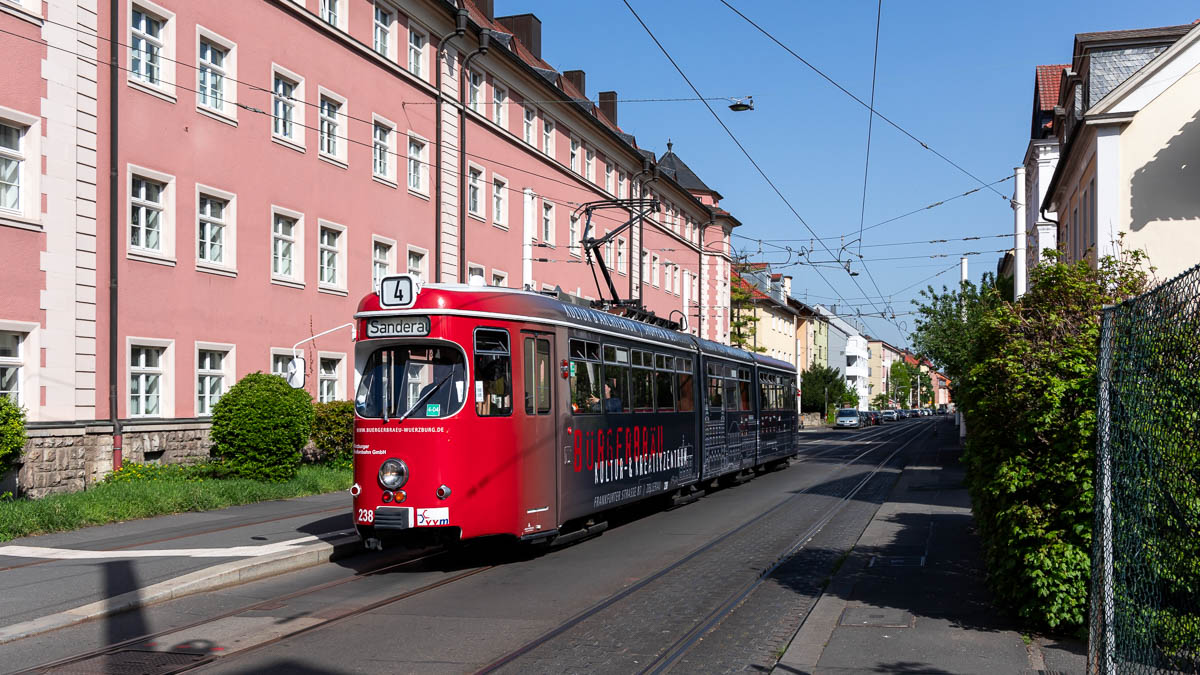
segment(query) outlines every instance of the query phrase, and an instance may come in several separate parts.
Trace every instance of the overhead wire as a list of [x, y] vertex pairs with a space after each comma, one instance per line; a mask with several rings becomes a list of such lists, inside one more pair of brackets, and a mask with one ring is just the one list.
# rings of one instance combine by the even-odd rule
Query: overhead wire
[[[862, 246], [862, 233], [865, 216], [865, 209], [868, 186], [872, 133], [874, 114], [869, 112], [868, 119], [861, 204], [860, 209], [860, 219], [858, 240], [860, 254]], [[877, 77], [877, 71], [882, 5], [882, 0], [878, 0], [872, 75], [870, 101], [870, 106], [873, 110]]]

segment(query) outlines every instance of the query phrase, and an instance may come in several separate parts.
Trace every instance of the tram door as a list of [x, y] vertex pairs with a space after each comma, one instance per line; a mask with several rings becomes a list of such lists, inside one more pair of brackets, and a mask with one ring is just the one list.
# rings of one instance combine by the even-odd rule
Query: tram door
[[522, 331], [523, 406], [524, 422], [520, 447], [523, 505], [524, 533], [529, 536], [554, 529], [557, 525], [557, 490], [556, 435], [557, 425], [554, 408], [556, 379], [554, 365], [554, 334], [547, 332]]

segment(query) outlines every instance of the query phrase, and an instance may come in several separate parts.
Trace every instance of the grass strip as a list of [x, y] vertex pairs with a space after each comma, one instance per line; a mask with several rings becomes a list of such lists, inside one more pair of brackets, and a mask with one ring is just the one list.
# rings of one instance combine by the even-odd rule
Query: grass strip
[[351, 469], [302, 464], [296, 477], [286, 482], [270, 483], [246, 479], [227, 478], [198, 480], [180, 475], [167, 475], [139, 480], [101, 483], [83, 492], [54, 495], [34, 500], [0, 501], [0, 542], [27, 536], [72, 530], [84, 527], [184, 512], [214, 510], [236, 505], [319, 494], [348, 489], [352, 481]]

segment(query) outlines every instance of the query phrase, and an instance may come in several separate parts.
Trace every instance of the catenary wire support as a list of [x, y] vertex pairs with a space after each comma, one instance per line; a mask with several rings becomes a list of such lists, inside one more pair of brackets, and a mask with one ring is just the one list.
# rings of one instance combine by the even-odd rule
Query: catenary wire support
[[[594, 278], [598, 266], [611, 295], [611, 300], [606, 300], [598, 279], [596, 279], [597, 290], [601, 303], [613, 306], [632, 306], [641, 307], [641, 300], [631, 299], [622, 301], [599, 249], [651, 213], [659, 212], [662, 207], [657, 199], [629, 198], [599, 200], [583, 203], [576, 208], [573, 215], [584, 214], [585, 222], [580, 243], [583, 249], [586, 262], [591, 266]], [[629, 211], [632, 215], [625, 222], [598, 239], [590, 236], [592, 215], [596, 210], [619, 209]]]

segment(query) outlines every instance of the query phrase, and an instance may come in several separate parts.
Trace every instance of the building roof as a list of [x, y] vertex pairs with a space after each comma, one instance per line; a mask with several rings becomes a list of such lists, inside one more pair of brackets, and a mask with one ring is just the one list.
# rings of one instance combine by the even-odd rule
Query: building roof
[[707, 186], [673, 150], [673, 142], [667, 141], [668, 150], [659, 158], [658, 163], [661, 172], [668, 175], [684, 188], [690, 191], [708, 192], [716, 195], [720, 199], [719, 193]]
[[1054, 65], [1040, 65], [1036, 67], [1036, 86], [1039, 109], [1041, 111], [1052, 111], [1058, 103], [1062, 71], [1069, 68], [1069, 64], [1056, 64]]

